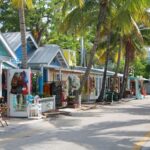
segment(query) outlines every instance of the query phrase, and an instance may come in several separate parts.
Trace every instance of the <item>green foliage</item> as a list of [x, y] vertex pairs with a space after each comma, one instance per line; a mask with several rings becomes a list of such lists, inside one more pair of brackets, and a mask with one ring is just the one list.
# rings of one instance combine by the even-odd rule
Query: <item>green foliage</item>
[[[47, 1], [43, 0], [37, 1], [38, 0], [33, 0], [34, 9], [25, 11], [26, 20], [26, 24], [27, 30], [32, 32], [36, 40], [39, 45], [48, 44], [56, 44], [65, 49], [71, 49], [77, 51], [78, 64], [79, 63], [80, 45], [80, 39], [82, 35], [84, 38], [84, 45], [87, 52], [87, 57], [88, 61], [90, 57], [90, 50], [93, 45], [95, 34], [96, 25], [98, 21], [99, 1], [91, 0], [62, 0], [64, 1], [57, 0], [53, 0]], [[144, 13], [145, 9], [150, 6], [150, 0], [111, 0], [108, 5], [107, 16], [103, 27], [101, 30], [101, 39], [102, 41], [106, 38], [103, 45], [101, 44], [99, 45], [98, 54], [96, 55], [104, 57], [103, 50], [107, 48], [106, 42], [108, 33], [113, 32], [113, 39], [111, 43], [112, 50], [110, 59], [114, 61], [117, 51], [119, 47], [118, 36], [122, 35], [125, 39], [131, 38], [132, 43], [134, 43], [134, 47], [136, 50], [136, 56], [140, 54], [143, 56], [143, 47], [142, 43], [139, 39], [142, 37], [137, 32], [137, 24], [145, 24], [145, 17], [147, 17], [146, 12]], [[19, 22], [18, 11], [13, 8], [9, 0], [7, 0], [2, 2], [0, 6], [1, 6], [0, 21], [1, 26], [0, 28], [2, 32], [10, 32], [19, 31]], [[135, 60], [135, 69], [139, 64], [141, 72], [145, 72], [143, 76], [147, 77], [146, 69], [148, 73], [148, 65], [140, 60]], [[145, 44], [150, 45], [150, 31], [145, 29], [141, 30]], [[120, 72], [123, 72], [124, 59], [120, 64]], [[99, 65], [98, 59], [94, 62]], [[139, 74], [140, 70], [134, 73]], [[149, 21], [147, 18], [147, 22]]]
[[146, 78], [149, 78], [150, 70], [150, 63], [149, 65], [146, 59], [138, 58], [134, 61], [133, 67], [134, 69], [134, 75], [137, 76], [142, 76]]
[[144, 77], [148, 79], [150, 78], [150, 64], [148, 62], [145, 67], [145, 70]]
[[16, 11], [10, 2], [4, 1], [2, 5], [1, 3], [0, 18], [0, 22], [1, 26], [0, 28], [1, 32], [14, 32], [19, 31], [19, 20], [18, 11]]
[[[119, 69], [118, 72], [123, 74], [125, 62], [124, 58], [123, 60], [122, 58], [119, 65]], [[114, 68], [116, 68], [116, 64], [117, 65], [116, 63]], [[115, 69], [114, 70], [115, 72]]]
[[[53, 0], [49, 1], [41, 0], [39, 1], [33, 0], [34, 8], [34, 9], [29, 10], [25, 10], [26, 24], [27, 31], [31, 31], [35, 39], [39, 45], [48, 44], [58, 44], [61, 48], [68, 49], [76, 50], [77, 52], [77, 58], [79, 63], [80, 55], [79, 57], [80, 51], [80, 36], [78, 35], [74, 32], [70, 32], [60, 33], [60, 26], [65, 16], [63, 16], [62, 11], [64, 5], [63, 1], [57, 0]], [[17, 32], [20, 30], [19, 27], [19, 22], [18, 11], [13, 7], [9, 1], [8, 1], [4, 3], [3, 3], [1, 8], [0, 21], [1, 25], [2, 23], [2, 27], [0, 27], [2, 32]], [[84, 41], [84, 45], [87, 51], [91, 48], [93, 39], [94, 38], [93, 34], [94, 32], [90, 29], [88, 29], [84, 35], [85, 35]], [[78, 3], [81, 9], [81, 3]], [[85, 18], [88, 14], [85, 13]], [[70, 3], [71, 5], [71, 0]]]

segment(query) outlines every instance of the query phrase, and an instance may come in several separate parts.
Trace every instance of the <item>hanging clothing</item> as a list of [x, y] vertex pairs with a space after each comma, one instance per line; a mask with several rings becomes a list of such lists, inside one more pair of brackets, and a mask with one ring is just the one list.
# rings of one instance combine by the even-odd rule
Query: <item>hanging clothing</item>
[[50, 87], [48, 83], [46, 83], [45, 82], [43, 91], [45, 95], [50, 95]]
[[13, 76], [11, 83], [11, 93], [14, 94], [20, 94], [27, 95], [28, 93], [28, 84], [27, 86], [28, 81], [27, 76], [25, 72], [25, 71], [21, 72], [16, 72]]

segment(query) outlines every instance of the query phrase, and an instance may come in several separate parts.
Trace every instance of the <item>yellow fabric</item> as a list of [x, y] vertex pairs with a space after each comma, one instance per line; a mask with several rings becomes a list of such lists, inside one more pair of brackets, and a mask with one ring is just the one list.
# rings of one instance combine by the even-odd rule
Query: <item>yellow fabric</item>
[[33, 6], [32, 1], [33, 0], [12, 0], [12, 2], [13, 6], [17, 8], [21, 8], [24, 7], [25, 4], [30, 10]]
[[76, 56], [74, 51], [68, 50], [63, 50], [64, 56], [67, 61], [70, 67], [71, 66], [76, 66]]

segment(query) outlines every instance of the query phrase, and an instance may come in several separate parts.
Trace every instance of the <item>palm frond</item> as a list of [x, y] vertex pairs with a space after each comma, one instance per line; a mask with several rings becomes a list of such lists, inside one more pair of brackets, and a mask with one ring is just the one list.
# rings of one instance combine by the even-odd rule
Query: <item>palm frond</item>
[[[84, 3], [84, 7], [83, 5], [82, 9], [79, 7], [74, 8], [73, 10], [69, 12], [61, 24], [59, 30], [60, 31], [64, 33], [65, 32], [70, 32], [68, 31], [75, 32], [77, 34], [79, 34], [81, 32], [83, 33], [87, 28], [91, 26], [91, 24], [92, 22], [94, 26], [95, 25], [97, 18], [97, 11], [96, 7], [97, 7], [94, 2], [89, 1], [89, 2]], [[94, 8], [96, 9], [93, 9]]]
[[25, 4], [29, 9], [33, 8], [32, 0], [12, 0], [12, 3], [15, 8], [20, 8], [24, 7]]

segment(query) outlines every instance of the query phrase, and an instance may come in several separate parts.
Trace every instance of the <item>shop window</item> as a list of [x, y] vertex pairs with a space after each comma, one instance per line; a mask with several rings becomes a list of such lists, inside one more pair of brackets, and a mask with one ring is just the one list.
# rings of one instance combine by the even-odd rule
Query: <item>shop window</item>
[[62, 79], [62, 73], [60, 74], [61, 73], [57, 73], [55, 79], [57, 81], [63, 80]]

